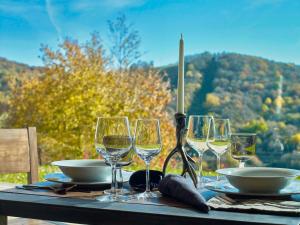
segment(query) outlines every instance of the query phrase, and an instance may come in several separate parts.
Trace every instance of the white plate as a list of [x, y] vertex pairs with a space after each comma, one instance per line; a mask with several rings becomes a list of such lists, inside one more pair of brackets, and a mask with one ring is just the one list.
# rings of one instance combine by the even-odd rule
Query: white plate
[[[47, 174], [44, 178], [48, 181], [65, 184], [80, 185], [87, 185], [85, 186], [94, 185], [110, 185], [111, 183], [111, 181], [104, 181], [88, 182], [84, 182], [74, 181], [69, 177], [68, 177], [62, 173], [50, 173], [52, 174]], [[132, 172], [124, 171], [122, 171], [123, 177], [123, 181], [124, 183], [129, 181], [130, 175], [131, 177]]]
[[258, 196], [273, 197], [288, 196], [296, 194], [300, 194], [300, 180], [293, 180], [288, 186], [281, 190], [277, 193], [252, 193], [240, 191], [236, 188], [231, 185], [228, 181], [218, 181], [209, 183], [205, 185], [205, 189], [206, 188], [213, 191], [232, 195], [253, 196]]
[[255, 167], [248, 167], [244, 168], [229, 168], [217, 170], [218, 173], [226, 176], [227, 179], [231, 185], [243, 192], [250, 193], [278, 193], [282, 189], [288, 186], [292, 180], [300, 174], [299, 170], [288, 169], [284, 168]]
[[261, 167], [260, 167], [246, 167], [242, 168], [229, 168], [221, 169], [217, 170], [218, 173], [227, 176], [227, 175], [232, 176], [241, 177], [262, 178], [286, 177], [294, 177], [298, 175], [300, 175], [300, 171], [299, 170], [284, 168]]
[[107, 166], [104, 160], [90, 159], [81, 159], [77, 160], [65, 160], [52, 162], [51, 164], [55, 166], [58, 166], [63, 173], [68, 177], [72, 178], [72, 180], [80, 182], [107, 182], [111, 180], [111, 168], [108, 164]]

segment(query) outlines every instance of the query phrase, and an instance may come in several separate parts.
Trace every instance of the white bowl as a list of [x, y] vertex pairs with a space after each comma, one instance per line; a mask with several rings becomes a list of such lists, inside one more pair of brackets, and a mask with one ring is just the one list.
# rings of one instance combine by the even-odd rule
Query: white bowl
[[58, 166], [63, 173], [74, 181], [81, 182], [92, 182], [111, 181], [111, 168], [102, 160], [98, 160], [89, 159], [85, 160], [65, 160], [52, 162], [52, 165], [57, 166]]
[[220, 174], [225, 175], [230, 184], [236, 188], [241, 192], [248, 193], [278, 193], [282, 189], [288, 185], [294, 178], [300, 175], [300, 171], [296, 170], [280, 168], [256, 167], [249, 167], [245, 168], [228, 168], [215, 171]]

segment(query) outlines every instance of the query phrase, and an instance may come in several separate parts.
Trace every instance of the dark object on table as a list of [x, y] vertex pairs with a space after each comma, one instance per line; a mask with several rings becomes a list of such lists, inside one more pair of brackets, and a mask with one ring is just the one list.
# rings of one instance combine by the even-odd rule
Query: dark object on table
[[[129, 181], [130, 186], [136, 191], [141, 191], [141, 192], [146, 190], [146, 171], [144, 170], [140, 170], [133, 173], [130, 178]], [[150, 171], [150, 187], [151, 191], [157, 189], [159, 184], [163, 177], [163, 173], [161, 171], [151, 170]]]
[[167, 167], [173, 156], [177, 153], [181, 154], [181, 159], [183, 163], [183, 170], [181, 174], [183, 176], [187, 174], [189, 175], [193, 182], [195, 187], [197, 187], [198, 179], [197, 180], [197, 175], [195, 170], [196, 164], [194, 160], [187, 154], [186, 153], [183, 146], [184, 146], [186, 137], [187, 130], [186, 125], [186, 115], [181, 113], [176, 113], [175, 115], [176, 127], [176, 135], [177, 143], [175, 149], [173, 149], [167, 157], [164, 163], [163, 168], [163, 173], [165, 176], [167, 171]]
[[163, 194], [169, 196], [187, 204], [191, 205], [204, 212], [208, 212], [210, 209], [208, 205], [207, 206], [206, 201], [203, 197], [198, 191], [192, 184], [187, 182], [187, 181], [184, 177], [177, 175], [172, 175], [170, 174], [163, 178], [158, 187], [159, 191]]
[[24, 185], [17, 186], [15, 187], [19, 189], [30, 190], [36, 190], [38, 189], [43, 190], [48, 190], [52, 191], [56, 194], [63, 195], [67, 194], [67, 192], [68, 192], [75, 189], [78, 186], [76, 185], [70, 185], [66, 186], [61, 184], [57, 184], [49, 182], [40, 182], [40, 183]]
[[69, 184], [65, 184], [48, 181], [44, 182], [40, 182], [32, 184], [26, 185], [20, 185], [16, 186], [16, 188], [26, 190], [31, 190], [39, 192], [39, 191], [48, 190], [53, 192], [56, 194], [64, 195], [68, 193], [69, 192], [81, 192], [88, 193], [92, 191], [99, 191], [107, 189], [111, 185], [85, 185]]

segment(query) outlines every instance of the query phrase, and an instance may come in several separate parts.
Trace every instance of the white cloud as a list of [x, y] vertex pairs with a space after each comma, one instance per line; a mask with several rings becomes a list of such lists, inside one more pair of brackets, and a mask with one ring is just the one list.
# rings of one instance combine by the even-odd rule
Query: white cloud
[[0, 12], [2, 12], [12, 14], [19, 14], [23, 15], [34, 11], [42, 11], [42, 9], [41, 5], [32, 3], [21, 2], [8, 0], [1, 0], [0, 3]]
[[58, 23], [55, 18], [57, 17], [55, 9], [56, 8], [52, 5], [50, 0], [46, 0], [46, 10], [50, 21], [56, 31], [57, 35], [60, 41], [61, 39], [62, 41], [62, 34], [61, 29]]
[[126, 7], [137, 6], [142, 4], [146, 1], [142, 0], [104, 0], [104, 4], [109, 7], [114, 8], [121, 8]]
[[69, 5], [71, 6], [73, 10], [79, 11], [83, 11], [92, 10], [96, 8], [102, 8], [114, 10], [117, 9], [117, 10], [128, 7], [133, 7], [142, 5], [147, 0], [78, 0], [73, 2]]

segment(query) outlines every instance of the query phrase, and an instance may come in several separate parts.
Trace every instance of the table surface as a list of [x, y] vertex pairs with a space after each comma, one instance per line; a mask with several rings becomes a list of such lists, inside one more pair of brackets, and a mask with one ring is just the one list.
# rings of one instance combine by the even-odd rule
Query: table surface
[[12, 216], [48, 220], [88, 224], [133, 225], [137, 224], [150, 225], [182, 225], [186, 224], [191, 225], [195, 224], [234, 225], [267, 224], [272, 225], [277, 224], [296, 225], [300, 225], [300, 218], [296, 217], [268, 215], [219, 211], [211, 210], [208, 214], [200, 212], [194, 209], [185, 207], [181, 208], [171, 206], [146, 204], [126, 203], [117, 202], [111, 203], [105, 203], [90, 199], [84, 199], [63, 197], [38, 195], [19, 193], [9, 193], [4, 191], [0, 191], [0, 218], [0, 225], [2, 225], [1, 220], [5, 222], [5, 216]]

